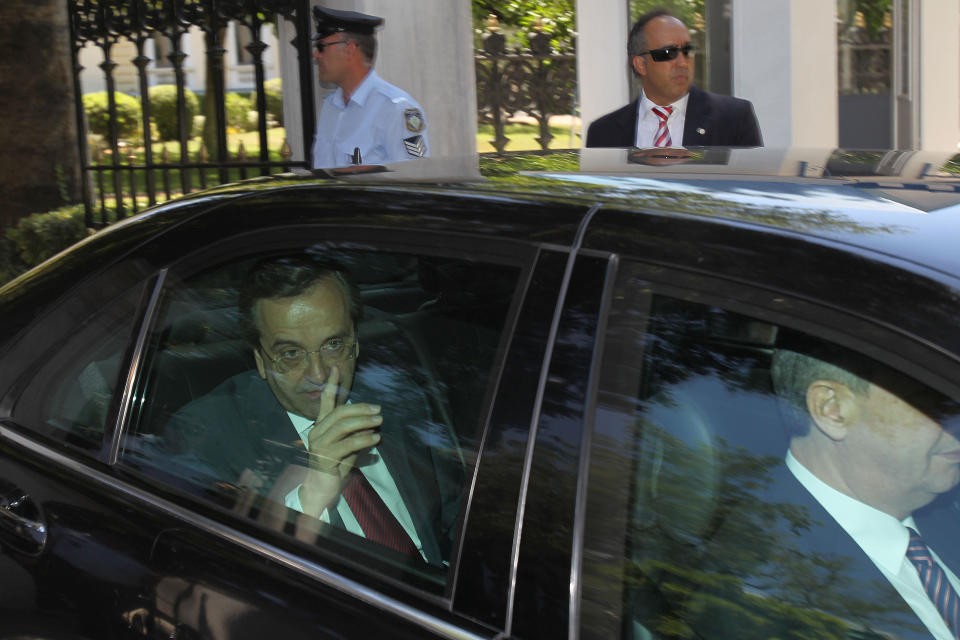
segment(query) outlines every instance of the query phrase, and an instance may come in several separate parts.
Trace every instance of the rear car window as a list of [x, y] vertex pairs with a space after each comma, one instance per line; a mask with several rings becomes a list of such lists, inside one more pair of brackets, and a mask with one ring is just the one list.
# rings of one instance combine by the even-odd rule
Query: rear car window
[[[313, 343], [314, 316], [300, 325], [306, 334], [273, 333], [265, 314], [250, 325], [239, 302], [246, 277], [265, 263], [306, 254], [251, 254], [185, 275], [171, 271], [147, 347], [137, 387], [138, 405], [123, 446], [122, 463], [185, 493], [209, 501], [230, 512], [339, 555], [361, 553], [392, 574], [438, 590], [444, 587], [460, 522], [466, 488], [474, 466], [494, 380], [492, 373], [503, 345], [507, 319], [520, 276], [520, 268], [485, 262], [402, 253], [325, 249], [316, 261], [341, 266], [357, 286], [361, 316], [354, 329], [321, 317], [322, 331]], [[354, 462], [365, 478], [342, 477], [343, 493], [315, 515], [299, 498], [317, 456], [310, 433], [327, 425], [310, 425], [332, 366], [352, 372], [352, 386], [340, 390], [339, 407], [379, 406], [381, 443], [360, 453]], [[370, 530], [345, 487], [372, 487], [377, 513], [390, 512], [388, 533]], [[296, 310], [300, 293], [276, 299]]]
[[[592, 444], [583, 569], [583, 635], [590, 638], [901, 637], [952, 637], [953, 614], [927, 588], [936, 580], [957, 592], [960, 561], [955, 538], [957, 487], [960, 477], [960, 413], [956, 402], [886, 364], [816, 334], [729, 309], [691, 294], [685, 298], [650, 294], [650, 284], [628, 271], [621, 276], [604, 356]], [[910, 555], [921, 548], [929, 562]]]
[[82, 282], [60, 301], [45, 309], [29, 329], [10, 343], [4, 357], [4, 365], [13, 382], [3, 400], [14, 422], [54, 441], [82, 451], [98, 454], [102, 451], [104, 432], [114, 424], [128, 366], [127, 360], [138, 327], [145, 288], [147, 269], [136, 260], [119, 265]]

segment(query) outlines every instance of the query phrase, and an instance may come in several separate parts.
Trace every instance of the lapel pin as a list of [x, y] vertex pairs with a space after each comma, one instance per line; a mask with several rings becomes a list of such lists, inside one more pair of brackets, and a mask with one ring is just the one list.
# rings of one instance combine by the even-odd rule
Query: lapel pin
[[703, 135], [706, 133], [705, 129], [703, 128], [697, 128], [696, 131], [698, 134]]

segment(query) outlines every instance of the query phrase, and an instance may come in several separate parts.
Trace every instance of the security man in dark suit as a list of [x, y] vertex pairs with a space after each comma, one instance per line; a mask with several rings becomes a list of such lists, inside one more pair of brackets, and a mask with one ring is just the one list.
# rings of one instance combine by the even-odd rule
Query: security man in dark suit
[[702, 146], [753, 147], [762, 146], [762, 138], [752, 104], [746, 100], [706, 92], [692, 86], [694, 48], [685, 24], [665, 10], [659, 9], [640, 16], [631, 30], [628, 42], [628, 52], [631, 68], [641, 79], [642, 91], [637, 100], [594, 121], [587, 129], [586, 147], [689, 147]]

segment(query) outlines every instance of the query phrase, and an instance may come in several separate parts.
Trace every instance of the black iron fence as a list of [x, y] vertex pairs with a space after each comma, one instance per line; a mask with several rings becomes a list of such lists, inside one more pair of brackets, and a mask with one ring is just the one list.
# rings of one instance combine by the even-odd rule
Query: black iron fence
[[543, 150], [547, 149], [553, 137], [549, 125], [551, 116], [577, 113], [576, 57], [574, 53], [554, 51], [551, 45], [551, 35], [537, 28], [529, 36], [529, 49], [508, 50], [505, 37], [495, 22], [491, 22], [483, 38], [483, 50], [478, 52], [475, 59], [477, 83], [478, 115], [480, 122], [492, 123], [494, 136], [490, 143], [499, 154], [504, 152], [510, 140], [504, 133], [510, 117], [521, 113], [534, 119], [540, 134], [535, 138]]
[[[66, 0], [70, 17], [78, 128], [78, 148], [88, 187], [83, 194], [87, 226], [98, 227], [170, 198], [225, 182], [309, 166], [309, 158], [292, 159], [289, 144], [270, 144], [264, 57], [268, 44], [261, 39], [263, 25], [275, 25], [281, 16], [293, 25], [300, 93], [301, 131], [286, 131], [288, 136], [299, 135], [308, 149], [315, 125], [309, 0]], [[506, 39], [492, 23], [476, 56], [478, 118], [493, 125], [493, 147], [502, 154], [510, 141], [504, 127], [517, 113], [530, 117], [538, 126], [537, 143], [545, 150], [551, 142], [550, 117], [559, 114], [577, 114], [576, 54], [552, 49], [550, 35], [537, 28], [528, 35], [529, 48], [507, 50]], [[231, 47], [253, 70], [253, 92], [258, 149], [250, 154], [242, 142], [228, 145], [224, 55]], [[101, 137], [88, 135], [80, 52], [92, 48], [97, 52], [106, 98]], [[172, 141], [160, 144], [151, 87], [159, 77], [176, 87], [176, 126]], [[205, 70], [204, 117], [213, 123], [197, 141], [188, 102], [188, 68]], [[139, 104], [134, 135], [121, 131], [125, 116], [120, 103], [128, 100], [131, 93]], [[203, 32], [203, 52], [186, 53], [183, 42], [190, 30]], [[227, 25], [243, 36], [226, 41]], [[125, 83], [117, 82], [122, 71]]]
[[[302, 140], [312, 140], [315, 119], [312, 93], [309, 0], [67, 0], [70, 18], [76, 92], [79, 153], [91, 188], [84, 191], [87, 226], [103, 226], [112, 215], [119, 219], [148, 205], [213, 184], [307, 166], [308, 160], [291, 160], [288, 144], [272, 156], [268, 143], [268, 114], [263, 55], [268, 45], [261, 40], [261, 27], [283, 17], [294, 25], [299, 79]], [[254, 69], [253, 92], [260, 150], [251, 158], [242, 144], [233, 149], [228, 148], [224, 62], [226, 29], [229, 22], [244, 33], [244, 57]], [[148, 68], [155, 62], [148, 54], [167, 53], [161, 64], [170, 68], [176, 88], [177, 133], [172, 154], [167, 145], [155, 152]], [[192, 62], [194, 67], [204, 67], [206, 75], [206, 119], [213, 119], [204, 144], [190, 146], [193, 123], [188, 113], [183, 37], [192, 27], [203, 31], [206, 60]], [[81, 76], [80, 51], [90, 45], [102, 52], [101, 68], [105, 80], [107, 133], [99, 146], [89, 149]], [[132, 62], [136, 71], [136, 92], [140, 106], [136, 140], [121, 140], [116, 73], [119, 62]], [[136, 53], [132, 60], [116, 60], [113, 51], [122, 42], [134, 44]]]

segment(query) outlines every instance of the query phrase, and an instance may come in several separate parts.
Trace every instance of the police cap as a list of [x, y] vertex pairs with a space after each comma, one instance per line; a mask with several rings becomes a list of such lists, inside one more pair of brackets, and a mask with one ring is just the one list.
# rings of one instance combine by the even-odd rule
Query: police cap
[[312, 40], [317, 40], [341, 32], [348, 32], [366, 35], [373, 34], [375, 29], [383, 23], [383, 18], [352, 11], [337, 10], [314, 6], [313, 13], [316, 29], [316, 34]]

